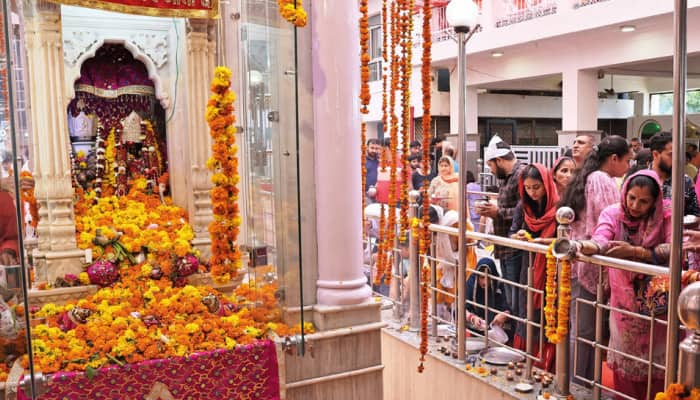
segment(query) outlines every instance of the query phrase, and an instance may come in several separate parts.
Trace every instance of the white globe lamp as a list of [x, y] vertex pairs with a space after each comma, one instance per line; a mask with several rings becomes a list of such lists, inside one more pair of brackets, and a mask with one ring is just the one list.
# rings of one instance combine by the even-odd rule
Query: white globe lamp
[[463, 32], [468, 32], [476, 26], [479, 13], [479, 6], [471, 0], [451, 0], [446, 9], [446, 17], [447, 21], [458, 33]]

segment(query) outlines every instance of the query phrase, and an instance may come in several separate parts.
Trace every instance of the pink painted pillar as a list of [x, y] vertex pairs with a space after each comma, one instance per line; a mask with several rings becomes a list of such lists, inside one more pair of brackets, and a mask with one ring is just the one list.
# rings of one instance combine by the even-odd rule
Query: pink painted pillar
[[317, 301], [323, 305], [347, 305], [367, 302], [371, 296], [371, 290], [367, 284], [362, 267], [362, 250], [360, 144], [359, 82], [359, 39], [358, 24], [359, 12], [357, 2], [352, 0], [313, 0], [311, 4], [311, 24], [307, 29], [312, 29], [312, 56], [316, 197], [318, 261]]
[[579, 70], [571, 69], [563, 72], [562, 115], [562, 130], [567, 131], [593, 131], [597, 130], [598, 101], [598, 82], [597, 71], [591, 70]]

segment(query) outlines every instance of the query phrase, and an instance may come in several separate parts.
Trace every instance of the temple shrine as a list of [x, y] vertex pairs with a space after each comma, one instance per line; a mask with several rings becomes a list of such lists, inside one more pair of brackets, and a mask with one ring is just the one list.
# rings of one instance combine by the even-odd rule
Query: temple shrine
[[0, 392], [6, 399], [450, 399], [700, 399], [700, 263], [700, 77], [700, 27], [687, 23], [700, 17], [700, 1], [653, 2], [553, 0], [3, 0], [0, 51]]

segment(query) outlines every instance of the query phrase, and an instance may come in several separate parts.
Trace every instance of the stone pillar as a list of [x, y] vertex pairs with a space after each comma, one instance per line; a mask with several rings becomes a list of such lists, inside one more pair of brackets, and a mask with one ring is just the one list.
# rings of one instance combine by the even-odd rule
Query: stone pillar
[[311, 26], [305, 27], [312, 30], [312, 63], [314, 96], [315, 168], [315, 181], [319, 275], [317, 297], [319, 305], [347, 305], [365, 303], [370, 299], [371, 291], [366, 282], [362, 267], [362, 240], [360, 154], [359, 71], [359, 58], [356, 52], [347, 50], [359, 48], [359, 37], [357, 33], [357, 22], [359, 15], [356, 1], [317, 0], [312, 2]]
[[187, 26], [187, 77], [188, 103], [188, 142], [191, 170], [193, 197], [190, 210], [192, 217], [191, 223], [195, 232], [194, 244], [202, 253], [205, 259], [210, 256], [210, 241], [208, 227], [213, 218], [210, 191], [212, 184], [210, 180], [211, 174], [206, 167], [206, 162], [211, 152], [211, 139], [208, 126], [205, 120], [205, 112], [208, 99], [210, 95], [209, 84], [212, 80], [215, 66], [215, 53], [216, 49], [215, 28], [214, 24], [207, 20], [195, 19], [189, 19]]
[[32, 130], [32, 152], [36, 185], [35, 192], [39, 204], [38, 247], [34, 254], [36, 262], [36, 280], [53, 282], [55, 278], [68, 273], [77, 274], [83, 270], [80, 257], [85, 253], [77, 249], [75, 233], [76, 233], [73, 210], [73, 191], [71, 181], [70, 147], [66, 113], [67, 99], [64, 90], [64, 70], [60, 6], [44, 0], [37, 0], [32, 10], [28, 10], [25, 26], [25, 35], [27, 55], [27, 67], [31, 106], [30, 114]]
[[570, 69], [563, 72], [562, 97], [562, 130], [558, 132], [558, 145], [562, 147], [571, 147], [576, 136], [583, 133], [594, 135], [599, 142], [601, 133], [597, 130], [598, 110], [598, 79], [596, 71]]

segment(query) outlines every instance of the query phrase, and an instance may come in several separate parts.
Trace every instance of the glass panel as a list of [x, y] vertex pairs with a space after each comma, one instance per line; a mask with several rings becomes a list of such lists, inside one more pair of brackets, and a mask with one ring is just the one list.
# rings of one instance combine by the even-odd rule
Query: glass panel
[[[35, 239], [36, 203], [33, 179], [26, 175], [31, 165], [28, 155], [29, 143], [27, 131], [26, 98], [23, 83], [22, 35], [20, 27], [21, 11], [14, 2], [2, 2], [2, 26], [0, 42], [0, 144], [1, 167], [0, 172], [0, 381], [6, 393], [16, 391], [19, 384], [31, 398], [35, 386], [33, 358], [28, 346], [29, 326], [28, 282], [32, 267], [30, 252]], [[27, 372], [23, 369], [26, 365], [31, 366]]]
[[269, 0], [262, 8], [259, 1], [243, 1], [245, 13], [242, 28], [243, 70], [241, 74], [244, 91], [241, 95], [241, 120], [244, 125], [244, 152], [247, 158], [248, 174], [244, 176], [247, 204], [245, 221], [247, 229], [245, 241], [253, 253], [267, 253], [267, 258], [258, 260], [251, 255], [251, 278], [258, 282], [271, 279], [275, 275], [280, 277], [278, 294], [283, 301], [283, 306], [298, 307], [300, 303], [301, 290], [299, 286], [300, 248], [298, 209], [297, 132], [295, 90], [296, 78], [295, 55], [295, 35], [293, 26], [280, 17], [277, 3]]

